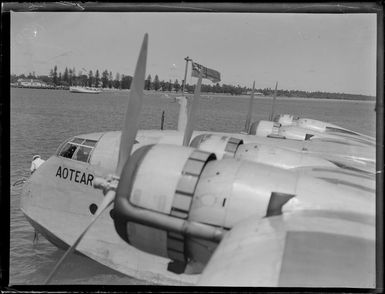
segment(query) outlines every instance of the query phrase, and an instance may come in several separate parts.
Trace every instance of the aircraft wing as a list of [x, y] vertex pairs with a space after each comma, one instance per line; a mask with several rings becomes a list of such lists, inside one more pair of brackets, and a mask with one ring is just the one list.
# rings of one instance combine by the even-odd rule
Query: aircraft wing
[[308, 211], [304, 210], [261, 219], [250, 218], [235, 225], [224, 237], [209, 261], [200, 278], [197, 285], [214, 286], [289, 287], [346, 287], [369, 288], [375, 287], [375, 224], [374, 216], [370, 215], [324, 211]]

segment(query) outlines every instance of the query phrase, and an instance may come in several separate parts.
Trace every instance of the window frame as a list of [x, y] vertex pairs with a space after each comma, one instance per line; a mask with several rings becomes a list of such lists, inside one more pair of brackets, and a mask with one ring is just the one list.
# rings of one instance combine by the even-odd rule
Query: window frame
[[[78, 162], [87, 163], [89, 164], [92, 155], [94, 150], [95, 149], [98, 142], [97, 140], [88, 139], [77, 137], [71, 137], [70, 139], [65, 141], [61, 144], [57, 150], [56, 155], [59, 157], [64, 158]], [[80, 147], [90, 148], [91, 149], [88, 156], [86, 161], [83, 161], [72, 158], [75, 157], [80, 149]], [[70, 158], [62, 156], [61, 153], [66, 145], [68, 144], [76, 146], [76, 148], [74, 152]], [[92, 146], [84, 144], [86, 141], [91, 142], [89, 141], [94, 142], [94, 145]], [[73, 142], [76, 140], [82, 140], [81, 143], [77, 143]]]

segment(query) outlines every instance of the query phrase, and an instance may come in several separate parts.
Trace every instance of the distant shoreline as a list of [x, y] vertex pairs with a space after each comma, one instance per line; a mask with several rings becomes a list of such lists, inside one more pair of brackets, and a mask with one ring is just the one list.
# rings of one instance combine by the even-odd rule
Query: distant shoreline
[[[369, 99], [347, 99], [327, 98], [305, 97], [294, 97], [278, 96], [276, 100], [291, 100], [295, 101], [306, 100], [329, 101], [337, 101], [358, 102], [362, 102], [375, 103], [377, 98]], [[244, 99], [249, 99], [251, 95], [236, 95], [216, 93], [201, 93], [201, 97], [205, 99], [212, 97], [219, 98], [223, 98], [230, 97]], [[144, 90], [144, 95], [166, 95], [164, 94], [175, 96], [179, 96], [183, 93], [179, 93], [167, 91], [162, 91]], [[31, 87], [13, 86], [12, 84], [11, 88], [35, 89], [42, 90], [64, 90], [68, 91], [69, 89], [65, 88], [37, 87]], [[129, 89], [101, 88], [102, 92], [128, 92], [131, 90]], [[274, 99], [270, 96], [255, 96], [254, 99], [256, 100], [261, 99], [265, 100], [269, 100]], [[193, 96], [193, 93], [188, 93], [187, 96]]]
[[[367, 99], [346, 99], [326, 98], [306, 97], [291, 97], [281, 96], [276, 98], [278, 99], [276, 100], [291, 100], [295, 101], [308, 100], [327, 101], [338, 101], [357, 102], [366, 102], [375, 103], [376, 101], [375, 97], [373, 100]], [[273, 98], [274, 97], [266, 96], [262, 96], [264, 97], [258, 96], [253, 98], [256, 100], [261, 99], [268, 100], [272, 100]], [[242, 99], [246, 99], [250, 98], [250, 96], [242, 96]]]
[[[330, 101], [338, 101], [361, 102], [369, 102], [374, 103], [376, 102], [376, 98], [370, 99], [347, 99], [327, 98], [305, 97], [295, 97], [279, 96], [278, 95], [277, 100], [293, 100], [297, 101], [304, 100]], [[244, 99], [249, 99], [251, 95], [230, 95], [214, 93], [201, 93], [201, 97], [206, 99], [211, 97], [220, 98], [225, 98], [230, 97]], [[271, 96], [255, 96], [254, 99], [256, 100], [260, 99], [267, 100], [271, 100], [274, 98]], [[146, 91], [145, 90], [145, 94], [157, 94], [162, 93], [175, 95], [180, 97], [181, 93], [160, 92], [146, 93]], [[189, 93], [188, 96], [193, 96], [193, 94]]]

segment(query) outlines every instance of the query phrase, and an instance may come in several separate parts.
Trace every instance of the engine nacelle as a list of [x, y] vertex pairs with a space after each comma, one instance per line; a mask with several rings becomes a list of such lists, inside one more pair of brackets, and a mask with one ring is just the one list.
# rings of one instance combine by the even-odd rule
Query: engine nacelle
[[312, 130], [319, 132], [325, 132], [327, 125], [331, 125], [324, 122], [317, 120], [310, 119], [304, 118], [300, 118], [299, 120], [298, 118], [297, 125], [300, 127]]
[[302, 152], [297, 152], [255, 143], [249, 144], [244, 144], [242, 140], [225, 136], [221, 136], [209, 134], [203, 134], [195, 137], [191, 142], [190, 147], [194, 147], [204, 151], [215, 153], [217, 159], [228, 158], [234, 158], [238, 160], [246, 160], [258, 163], [261, 163], [286, 169], [315, 166], [336, 168], [336, 165], [327, 160], [317, 157], [305, 154]]
[[116, 230], [123, 240], [140, 250], [170, 259], [168, 270], [177, 273], [200, 273], [226, 232], [243, 219], [253, 216], [257, 220], [297, 209], [350, 210], [359, 213], [363, 210], [374, 211], [374, 204], [368, 201], [368, 187], [357, 185], [355, 177], [351, 185], [344, 179], [344, 186], [335, 180], [336, 171], [331, 172], [327, 169], [322, 173], [315, 173], [315, 177], [309, 177], [299, 171], [292, 171], [263, 164], [231, 158], [215, 160], [215, 154], [188, 147], [158, 144], [143, 146], [134, 152], [123, 168], [116, 193], [114, 208], [112, 214]]
[[225, 136], [221, 136], [210, 134], [202, 134], [197, 136], [191, 141], [190, 146], [191, 147], [197, 148], [204, 151], [211, 152], [215, 153], [217, 159], [230, 158], [234, 157], [235, 152], [240, 145], [243, 144], [243, 140], [231, 137]]
[[302, 140], [307, 140], [311, 138], [312, 134], [307, 134], [309, 133], [305, 129], [293, 126], [281, 126], [281, 124], [277, 122], [267, 121], [262, 120], [257, 123], [252, 125], [250, 133], [260, 137], [272, 137], [285, 139]]
[[260, 121], [257, 123], [253, 123], [250, 130], [250, 134], [252, 134], [261, 137], [266, 137], [286, 139], [299, 140], [309, 140], [314, 134], [310, 131], [293, 125], [289, 125], [281, 126], [281, 124], [277, 122], [267, 121]]
[[274, 121], [279, 123], [283, 126], [291, 125], [295, 123], [296, 120], [298, 120], [298, 117], [290, 114], [281, 114], [274, 118]]
[[279, 136], [279, 132], [280, 124], [276, 122], [268, 121], [261, 120], [261, 121], [253, 123], [250, 129], [250, 133], [251, 135], [255, 135], [260, 137], [264, 137]]
[[268, 166], [259, 171], [252, 162], [227, 159], [217, 161], [214, 154], [188, 147], [168, 145], [151, 145], [142, 147], [135, 151], [123, 169], [118, 186], [112, 215], [116, 229], [121, 238], [131, 245], [146, 252], [171, 259], [168, 270], [179, 273], [185, 272], [196, 273], [201, 271], [225, 232], [246, 215], [266, 216], [270, 197], [272, 192], [282, 193], [294, 191], [296, 174], [288, 174], [285, 170], [278, 169], [279, 186], [270, 175], [265, 173], [266, 168], [274, 168]]
[[294, 126], [284, 126], [280, 128], [278, 133], [287, 139], [298, 140], [308, 140], [315, 135], [314, 131], [309, 130], [302, 128]]
[[[299, 118], [298, 116], [294, 116], [289, 114], [282, 114], [274, 118], [274, 121], [280, 123], [282, 127], [287, 126], [289, 126], [298, 127], [318, 132], [322, 133], [326, 131], [328, 127], [333, 129], [344, 130], [349, 132], [349, 130], [345, 129], [333, 124], [322, 121], [312, 119], [304, 118]], [[356, 134], [354, 132], [350, 131], [352, 134]]]
[[169, 258], [175, 262], [169, 264], [169, 270], [180, 273], [185, 271], [188, 256], [185, 250], [185, 235], [202, 239], [209, 243], [206, 247], [214, 246], [221, 239], [223, 231], [215, 227], [201, 223], [187, 221], [193, 196], [201, 173], [205, 165], [216, 158], [213, 153], [197, 150], [193, 148], [159, 144], [143, 146], [134, 152], [122, 171], [116, 195], [113, 216], [116, 230], [122, 239], [136, 248], [149, 253]]

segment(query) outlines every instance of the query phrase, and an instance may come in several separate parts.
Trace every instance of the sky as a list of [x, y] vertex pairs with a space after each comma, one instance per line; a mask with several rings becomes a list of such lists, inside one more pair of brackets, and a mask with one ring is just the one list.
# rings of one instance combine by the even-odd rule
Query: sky
[[[334, 92], [369, 95], [376, 96], [376, 14], [330, 14], [254, 13], [175, 13], [114, 12], [11, 12], [11, 74], [26, 74], [34, 72], [38, 75], [47, 75], [56, 64], [59, 72], [64, 72], [65, 67], [76, 68], [76, 73], [108, 69], [115, 74], [133, 75], [134, 69], [142, 40], [145, 33], [149, 33], [149, 48], [146, 75], [151, 74], [152, 78], [157, 74], [161, 80], [183, 81], [185, 68], [185, 57], [188, 56], [196, 62], [221, 72], [221, 83], [251, 87], [254, 80], [257, 88], [274, 88], [277, 80], [280, 89]], [[196, 83], [196, 78], [191, 77], [191, 65], [189, 65], [187, 83], [192, 84]], [[204, 83], [211, 84], [207, 79]]]

